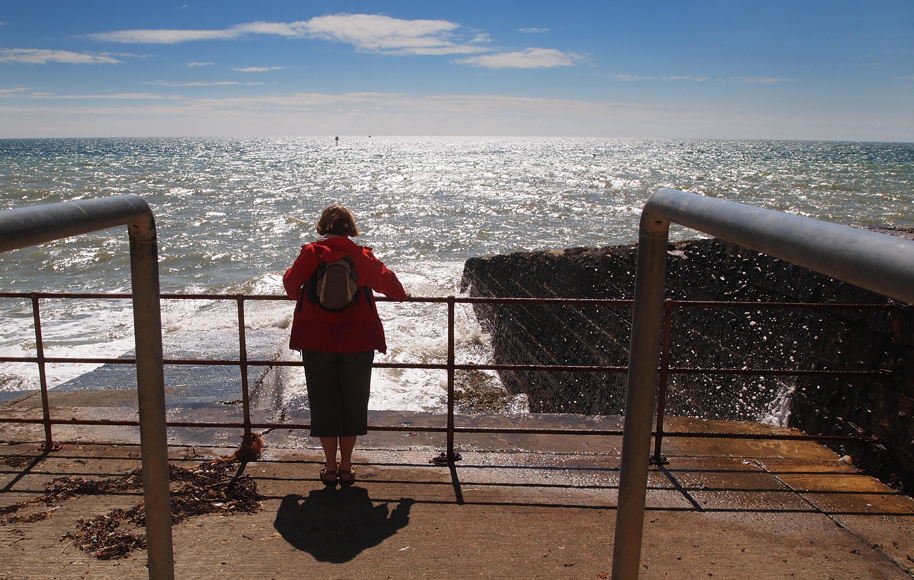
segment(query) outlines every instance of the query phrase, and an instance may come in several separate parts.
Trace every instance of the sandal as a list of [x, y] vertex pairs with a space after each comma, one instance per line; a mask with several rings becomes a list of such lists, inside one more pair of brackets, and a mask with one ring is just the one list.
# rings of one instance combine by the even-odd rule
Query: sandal
[[[356, 477], [354, 468], [350, 468], [349, 470], [340, 470], [338, 476], [337, 480], [341, 487], [350, 487], [354, 484]], [[346, 474], [350, 475], [345, 480], [341, 477]]]
[[[327, 471], [326, 468], [322, 468], [320, 472], [320, 481], [327, 487], [335, 487], [339, 481], [338, 473], [335, 471]], [[333, 479], [328, 478], [333, 475]]]

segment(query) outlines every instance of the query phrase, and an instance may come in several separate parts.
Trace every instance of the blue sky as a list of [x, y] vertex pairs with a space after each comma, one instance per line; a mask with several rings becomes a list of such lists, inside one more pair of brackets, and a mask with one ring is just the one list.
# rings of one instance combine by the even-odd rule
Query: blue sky
[[0, 3], [0, 137], [130, 136], [486, 135], [914, 141], [914, 0], [856, 2], [707, 0], [658, 2], [500, 0], [331, 2], [229, 1], [33, 1]]

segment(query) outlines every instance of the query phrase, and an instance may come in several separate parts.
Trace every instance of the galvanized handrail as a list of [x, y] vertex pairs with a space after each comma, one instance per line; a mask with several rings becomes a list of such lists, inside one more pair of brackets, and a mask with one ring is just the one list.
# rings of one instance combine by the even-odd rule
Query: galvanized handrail
[[[157, 243], [154, 216], [146, 201], [135, 195], [118, 196], [5, 210], [0, 212], [0, 253], [123, 225], [128, 226], [130, 248], [137, 361], [138, 404], [139, 408], [148, 554], [149, 577], [158, 580], [173, 580], [174, 575], [164, 390]], [[46, 379], [42, 370], [40, 378], [43, 403], [47, 409], [47, 390]], [[47, 439], [50, 443], [50, 421], [46, 411], [45, 422]], [[36, 304], [36, 331], [41, 332]]]
[[914, 303], [914, 242], [839, 225], [669, 189], [659, 189], [645, 203], [640, 223], [623, 442], [612, 574], [613, 580], [633, 580], [639, 576], [644, 521], [652, 420], [660, 354], [667, 249], [670, 222], [685, 226], [910, 304]]

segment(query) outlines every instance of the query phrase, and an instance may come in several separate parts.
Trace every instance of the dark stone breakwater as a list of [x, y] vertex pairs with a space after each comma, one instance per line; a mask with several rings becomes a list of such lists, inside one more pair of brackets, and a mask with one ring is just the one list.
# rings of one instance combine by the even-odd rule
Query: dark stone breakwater
[[[892, 306], [887, 310], [769, 309], [747, 305], [723, 308], [676, 307], [672, 319], [670, 367], [746, 369], [879, 370], [879, 374], [830, 377], [699, 374], [672, 374], [668, 383], [667, 414], [705, 418], [778, 422], [818, 435], [862, 435], [873, 440], [871, 444], [837, 449], [852, 456], [856, 464], [896, 487], [914, 492], [914, 309], [859, 288], [715, 238], [678, 242], [669, 246], [666, 296], [673, 299], [711, 301], [848, 303]], [[490, 335], [497, 364], [626, 365], [631, 328], [631, 306], [614, 305], [479, 305], [475, 307], [480, 322]], [[620, 246], [513, 254], [471, 259], [465, 263], [463, 286], [472, 296], [497, 297], [633, 298], [636, 246]], [[531, 411], [594, 414], [622, 414], [626, 374], [519, 372], [501, 372], [502, 381], [510, 392], [528, 394]]]

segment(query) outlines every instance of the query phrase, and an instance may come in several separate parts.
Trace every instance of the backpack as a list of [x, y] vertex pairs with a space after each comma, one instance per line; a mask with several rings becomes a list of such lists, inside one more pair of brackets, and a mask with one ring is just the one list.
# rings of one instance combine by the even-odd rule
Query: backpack
[[327, 310], [338, 311], [344, 310], [354, 302], [358, 293], [358, 279], [354, 264], [348, 255], [340, 259], [329, 263], [321, 261], [318, 268], [307, 284], [308, 298]]

